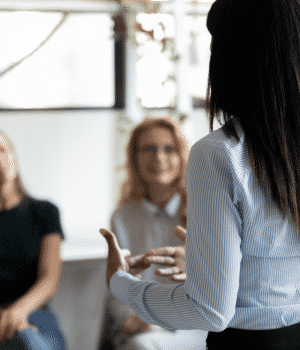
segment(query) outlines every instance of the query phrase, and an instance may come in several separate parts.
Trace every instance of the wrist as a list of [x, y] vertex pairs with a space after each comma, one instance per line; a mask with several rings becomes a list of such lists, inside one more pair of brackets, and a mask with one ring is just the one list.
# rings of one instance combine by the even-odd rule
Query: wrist
[[29, 317], [30, 311], [29, 309], [24, 306], [22, 302], [16, 301], [16, 302], [9, 306], [7, 309], [8, 310], [16, 314], [17, 314], [22, 317], [27, 318]]

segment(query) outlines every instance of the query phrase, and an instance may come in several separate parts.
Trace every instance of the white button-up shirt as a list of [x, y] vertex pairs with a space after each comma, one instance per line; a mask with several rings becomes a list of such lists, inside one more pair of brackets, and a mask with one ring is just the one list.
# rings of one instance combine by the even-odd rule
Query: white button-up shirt
[[[111, 231], [115, 234], [122, 249], [130, 249], [132, 256], [143, 254], [150, 250], [160, 247], [184, 245], [175, 235], [174, 232], [175, 226], [179, 224], [181, 197], [178, 193], [169, 200], [169, 201], [162, 209], [145, 199], [138, 202], [132, 202], [121, 204], [114, 212], [111, 219]], [[168, 278], [158, 276], [154, 274], [154, 270], [163, 266], [154, 265], [142, 273], [143, 279], [155, 281], [167, 284], [173, 283]]]

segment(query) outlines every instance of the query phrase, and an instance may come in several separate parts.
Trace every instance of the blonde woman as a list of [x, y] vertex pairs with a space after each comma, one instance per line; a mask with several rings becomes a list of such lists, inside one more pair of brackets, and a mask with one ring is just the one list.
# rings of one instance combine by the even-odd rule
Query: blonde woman
[[51, 202], [34, 199], [27, 193], [22, 184], [19, 176], [16, 158], [12, 145], [6, 136], [0, 131], [0, 283], [1, 287], [0, 298], [0, 350], [24, 349], [65, 350], [64, 340], [59, 328], [57, 321], [47, 302], [54, 293], [58, 283], [61, 268], [60, 251], [60, 243], [63, 238], [58, 209]]

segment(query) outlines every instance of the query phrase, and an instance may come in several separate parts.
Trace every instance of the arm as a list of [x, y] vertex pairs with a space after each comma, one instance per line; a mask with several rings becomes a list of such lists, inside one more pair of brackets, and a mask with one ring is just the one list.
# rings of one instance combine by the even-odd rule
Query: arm
[[22, 309], [27, 316], [37, 310], [41, 306], [55, 293], [58, 283], [61, 271], [60, 244], [62, 239], [60, 235], [48, 234], [42, 238], [41, 242], [38, 267], [38, 277], [36, 283], [30, 288], [26, 294], [25, 294], [13, 304], [15, 309]]
[[239, 282], [240, 264], [241, 260], [240, 237], [242, 222], [234, 196], [234, 175], [231, 168], [232, 164], [226, 151], [214, 148], [209, 145], [205, 148], [197, 146], [196, 150], [194, 146], [190, 155], [187, 171], [188, 215], [186, 249], [187, 278], [185, 283], [174, 286], [161, 285], [157, 283], [141, 281], [126, 273], [126, 267], [118, 269], [109, 282], [112, 293], [120, 300], [131, 306], [137, 315], [147, 323], [156, 324], [168, 329], [200, 329], [219, 332], [225, 329], [234, 315]]
[[60, 249], [61, 236], [54, 234], [48, 234], [42, 238], [40, 247], [38, 269], [38, 277], [36, 283], [21, 297], [15, 302], [7, 308], [1, 311], [0, 335], [0, 339], [5, 340], [10, 338], [16, 330], [21, 330], [28, 327], [28, 316], [35, 311], [47, 301], [55, 292], [59, 280], [61, 268]]

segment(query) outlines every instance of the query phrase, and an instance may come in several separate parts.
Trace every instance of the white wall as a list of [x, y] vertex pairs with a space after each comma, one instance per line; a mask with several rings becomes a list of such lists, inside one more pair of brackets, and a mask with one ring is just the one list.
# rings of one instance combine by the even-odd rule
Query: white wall
[[92, 241], [97, 240], [104, 241], [99, 232], [100, 227], [108, 228], [110, 215], [113, 208], [112, 190], [113, 186], [113, 111], [98, 110], [83, 111], [72, 111], [15, 112], [0, 112], [0, 128], [9, 138], [13, 144], [17, 155], [20, 173], [25, 186], [32, 195], [38, 198], [50, 200], [59, 207], [63, 229], [68, 240]]

